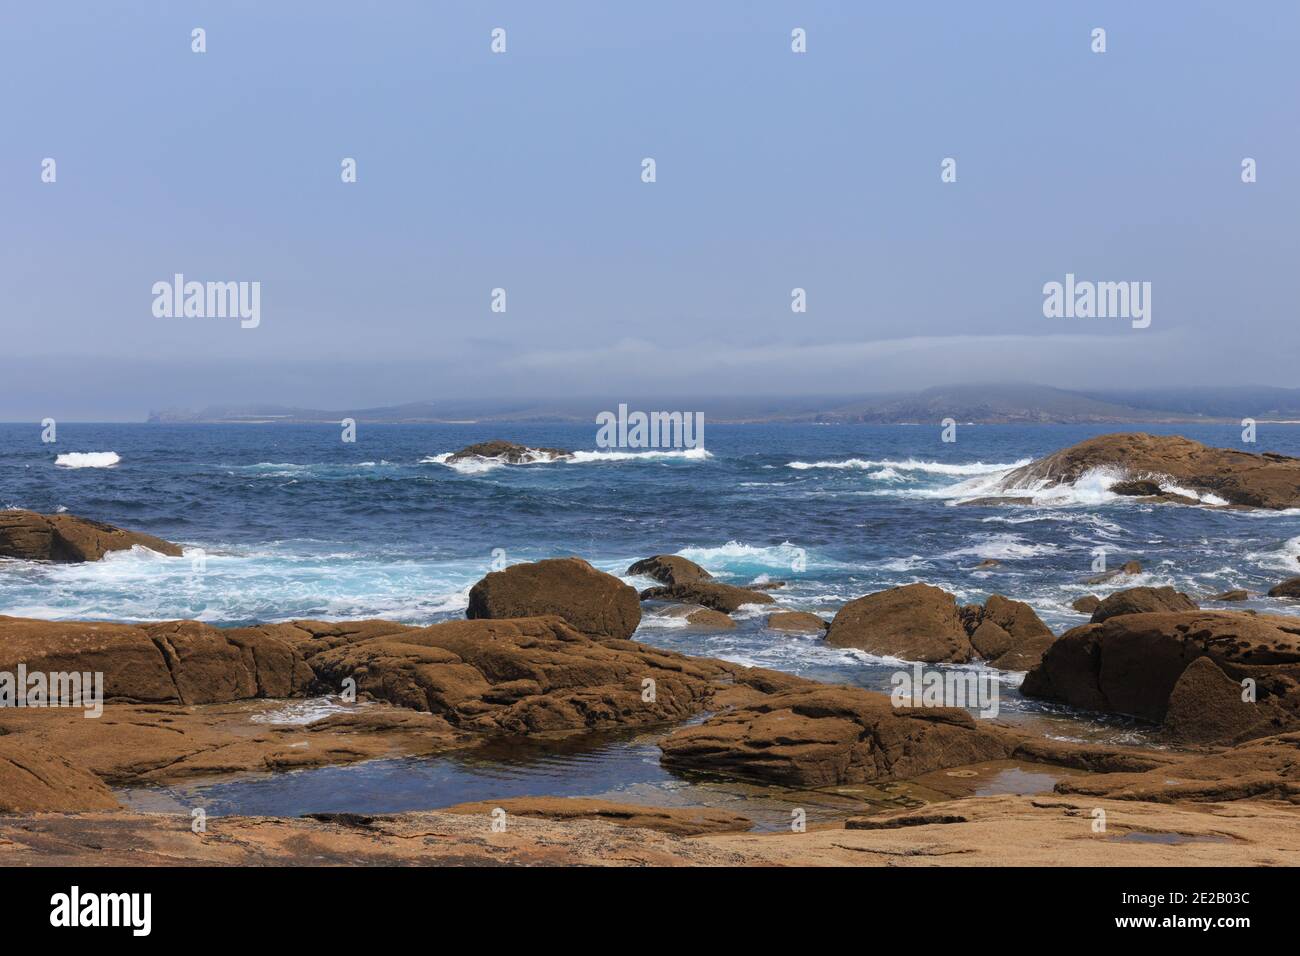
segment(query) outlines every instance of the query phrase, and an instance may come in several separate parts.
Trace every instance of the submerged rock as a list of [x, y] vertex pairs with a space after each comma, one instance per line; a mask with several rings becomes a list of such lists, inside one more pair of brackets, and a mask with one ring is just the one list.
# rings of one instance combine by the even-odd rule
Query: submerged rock
[[598, 570], [582, 559], [570, 557], [513, 565], [501, 571], [489, 573], [471, 588], [466, 618], [503, 619], [558, 615], [579, 631], [594, 637], [624, 640], [632, 636], [640, 622], [641, 610], [636, 590], [615, 577]]
[[711, 580], [713, 576], [701, 566], [681, 556], [669, 554], [661, 554], [637, 561], [626, 570], [627, 575], [646, 575], [664, 584], [671, 585], [699, 581]]
[[1142, 564], [1136, 560], [1131, 560], [1126, 562], [1119, 568], [1103, 572], [1088, 579], [1085, 583], [1091, 585], [1102, 584], [1122, 576], [1132, 576], [1142, 573], [1143, 569]]
[[1090, 471], [1099, 469], [1123, 476], [1119, 485], [1111, 488], [1122, 494], [1148, 494], [1154, 485], [1156, 495], [1171, 495], [1160, 486], [1160, 480], [1205, 495], [1214, 495], [1233, 505], [1273, 509], [1300, 508], [1300, 459], [1272, 453], [1257, 454], [1231, 449], [1214, 448], [1186, 438], [1138, 433], [1115, 433], [1092, 438], [1011, 471], [998, 483], [1005, 492], [1073, 484]]
[[0, 510], [0, 557], [70, 563], [97, 561], [110, 551], [127, 550], [138, 545], [168, 556], [180, 556], [183, 550], [180, 546], [148, 534], [128, 531], [103, 523], [67, 514], [46, 515], [24, 510]]
[[[1189, 742], [1227, 742], [1300, 727], [1300, 626], [1294, 618], [1225, 611], [1188, 611], [1124, 614], [1074, 628], [1058, 638], [1020, 686], [1024, 696], [1050, 699], [1092, 710], [1134, 716], [1163, 726], [1170, 735]], [[1191, 664], [1204, 658], [1223, 675], [1223, 680], [1204, 664], [1189, 673]]]

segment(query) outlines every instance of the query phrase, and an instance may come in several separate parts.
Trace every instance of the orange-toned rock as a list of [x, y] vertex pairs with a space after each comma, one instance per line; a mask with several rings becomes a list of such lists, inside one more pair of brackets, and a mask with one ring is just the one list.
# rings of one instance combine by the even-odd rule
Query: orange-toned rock
[[472, 619], [498, 619], [558, 615], [579, 631], [593, 637], [625, 640], [633, 634], [640, 622], [641, 610], [636, 591], [613, 576], [597, 570], [583, 559], [571, 557], [514, 565], [502, 571], [490, 573], [471, 588], [466, 617]]
[[182, 547], [150, 535], [128, 531], [103, 523], [67, 514], [46, 515], [24, 510], [0, 510], [0, 557], [69, 563], [97, 561], [110, 551], [127, 550], [138, 545], [169, 556], [181, 556]]

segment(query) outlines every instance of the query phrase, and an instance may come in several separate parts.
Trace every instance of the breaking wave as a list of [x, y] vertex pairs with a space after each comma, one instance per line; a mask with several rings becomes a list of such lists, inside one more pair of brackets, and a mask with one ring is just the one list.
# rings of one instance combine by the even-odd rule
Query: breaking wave
[[94, 468], [107, 468], [116, 466], [121, 460], [119, 455], [115, 452], [78, 452], [61, 454], [56, 457], [55, 465], [71, 469]]

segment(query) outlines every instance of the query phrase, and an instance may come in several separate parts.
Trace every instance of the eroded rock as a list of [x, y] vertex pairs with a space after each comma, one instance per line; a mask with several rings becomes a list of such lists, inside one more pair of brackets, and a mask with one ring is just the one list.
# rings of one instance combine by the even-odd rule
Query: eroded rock
[[123, 530], [114, 526], [68, 514], [47, 515], [25, 510], [0, 510], [0, 557], [68, 563], [99, 561], [106, 553], [140, 546], [168, 556], [180, 556], [183, 550], [180, 546], [151, 535]]
[[582, 559], [570, 557], [513, 565], [501, 571], [490, 573], [471, 588], [466, 617], [472, 619], [502, 619], [557, 615], [582, 632], [593, 637], [624, 640], [632, 636], [640, 622], [641, 610], [637, 592], [614, 576], [598, 570]]

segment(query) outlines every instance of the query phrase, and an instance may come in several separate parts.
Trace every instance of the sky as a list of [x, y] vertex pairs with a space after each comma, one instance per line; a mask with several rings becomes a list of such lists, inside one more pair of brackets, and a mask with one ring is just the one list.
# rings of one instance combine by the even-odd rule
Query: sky
[[[1299, 243], [1300, 5], [1289, 0], [1220, 2], [653, 2], [128, 2], [5, 0], [0, 19], [0, 419], [141, 420], [150, 409], [254, 401], [339, 409], [435, 399], [646, 395], [861, 394], [962, 382], [1030, 382], [1079, 388], [1300, 384]], [[1070, 273], [1082, 280], [1151, 283], [1151, 325], [1139, 329], [1123, 318], [1045, 317], [1043, 286]], [[153, 285], [179, 273], [194, 282], [260, 282], [260, 321], [155, 315]], [[342, 182], [343, 159], [356, 159], [357, 182]], [[807, 312], [792, 312], [792, 289], [805, 289]], [[806, 53], [791, 51], [793, 29], [806, 30]], [[192, 52], [192, 29], [206, 31], [206, 53]], [[1245, 157], [1255, 159], [1257, 182], [1241, 182]], [[505, 29], [505, 53], [491, 51], [493, 29]], [[941, 181], [944, 159], [956, 160], [956, 182]], [[496, 288], [506, 290], [506, 311], [491, 311]], [[1105, 29], [1106, 52], [1094, 52], [1093, 29]], [[42, 182], [44, 159], [55, 159], [55, 182]], [[643, 159], [655, 159], [655, 182], [643, 182]]]

